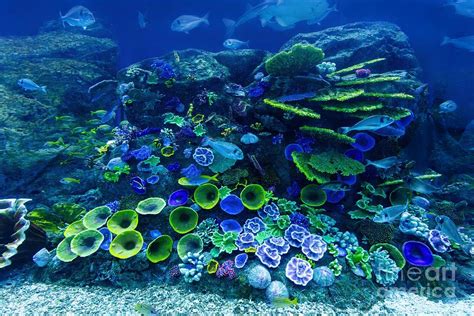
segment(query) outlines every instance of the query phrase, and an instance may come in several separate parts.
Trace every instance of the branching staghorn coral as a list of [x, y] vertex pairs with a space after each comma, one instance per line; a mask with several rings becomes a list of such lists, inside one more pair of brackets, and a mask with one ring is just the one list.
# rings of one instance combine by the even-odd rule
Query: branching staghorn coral
[[305, 117], [313, 118], [314, 119], [319, 119], [321, 115], [309, 109], [305, 108], [300, 108], [292, 106], [272, 100], [268, 99], [264, 99], [264, 103], [274, 108], [300, 116]]

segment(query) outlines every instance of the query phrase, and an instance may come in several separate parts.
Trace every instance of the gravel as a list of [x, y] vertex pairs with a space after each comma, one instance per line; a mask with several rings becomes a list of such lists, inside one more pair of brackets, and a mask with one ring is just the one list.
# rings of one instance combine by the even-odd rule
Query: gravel
[[[0, 315], [59, 315], [86, 315], [90, 314], [99, 315], [138, 315], [135, 311], [135, 304], [140, 303], [147, 304], [153, 307], [158, 315], [292, 315], [362, 315], [362, 312], [353, 310], [343, 311], [337, 310], [330, 306], [320, 303], [302, 303], [296, 306], [284, 308], [275, 308], [264, 303], [243, 299], [226, 299], [216, 294], [206, 294], [190, 293], [185, 289], [178, 286], [152, 285], [143, 288], [129, 289], [95, 286], [76, 287], [57, 284], [33, 283], [28, 282], [20, 284], [3, 285], [0, 289]], [[467, 299], [455, 301], [451, 303], [434, 302], [422, 297], [404, 292], [392, 291], [387, 296], [385, 301], [379, 302], [363, 315], [474, 315], [474, 295]]]

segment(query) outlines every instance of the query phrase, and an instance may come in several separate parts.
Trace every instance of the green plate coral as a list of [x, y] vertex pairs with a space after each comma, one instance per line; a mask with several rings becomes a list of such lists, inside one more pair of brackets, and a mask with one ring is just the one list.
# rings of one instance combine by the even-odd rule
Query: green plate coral
[[149, 244], [146, 251], [146, 255], [148, 260], [153, 263], [158, 263], [163, 261], [167, 259], [171, 255], [173, 244], [172, 238], [168, 235], [161, 235], [155, 239], [151, 242]]
[[75, 236], [69, 236], [62, 240], [58, 245], [56, 249], [56, 255], [59, 260], [65, 262], [70, 262], [77, 258], [79, 256], [71, 250], [71, 242], [74, 237]]
[[111, 216], [112, 212], [109, 207], [105, 206], [101, 206], [93, 209], [87, 213], [85, 215], [83, 219], [83, 223], [86, 228], [92, 230], [97, 229], [101, 227], [106, 224], [108, 218]]
[[243, 204], [247, 209], [252, 210], [259, 210], [265, 203], [265, 198], [266, 192], [262, 186], [258, 184], [250, 184], [245, 187], [241, 192], [240, 197]]
[[209, 210], [213, 208], [218, 204], [219, 200], [219, 192], [218, 188], [214, 185], [210, 183], [206, 183], [201, 185], [195, 190], [194, 195], [194, 200], [202, 209]]
[[181, 259], [185, 257], [189, 252], [194, 253], [201, 253], [203, 250], [203, 240], [196, 234], [188, 234], [184, 236], [178, 241], [177, 247], [177, 251], [178, 255]]
[[122, 259], [127, 259], [132, 257], [138, 254], [141, 250], [144, 242], [141, 234], [137, 231], [132, 230], [128, 230], [121, 233], [115, 237], [112, 241], [110, 245], [109, 251], [111, 255], [117, 258]]
[[393, 245], [388, 243], [380, 243], [374, 245], [370, 247], [369, 252], [372, 253], [380, 249], [386, 250], [389, 254], [391, 259], [393, 259], [398, 267], [402, 269], [406, 266], [406, 261], [403, 255], [400, 250]]
[[330, 141], [335, 141], [341, 143], [347, 144], [351, 144], [355, 142], [355, 139], [351, 137], [344, 134], [338, 133], [333, 130], [327, 128], [323, 128], [311, 126], [302, 126], [298, 129], [303, 132], [311, 135], [315, 137], [316, 138], [318, 138]]
[[56, 203], [50, 210], [43, 208], [34, 209], [27, 214], [27, 218], [32, 222], [47, 232], [55, 233], [59, 233], [62, 231], [70, 224], [81, 219], [84, 215], [86, 213], [86, 209], [77, 204], [69, 203]]
[[89, 229], [81, 232], [72, 238], [70, 246], [71, 251], [80, 257], [86, 257], [91, 255], [95, 253], [99, 248], [105, 237], [98, 231], [93, 229]]
[[181, 206], [183, 207], [178, 207], [172, 211], [169, 217], [169, 222], [174, 231], [180, 234], [185, 234], [195, 229], [197, 225], [198, 221], [198, 213], [191, 208]]
[[83, 222], [83, 220], [79, 220], [72, 223], [65, 228], [64, 235], [65, 237], [69, 237], [74, 236], [83, 231], [87, 229], [84, 225]]
[[160, 213], [166, 206], [166, 202], [164, 199], [157, 197], [153, 197], [140, 201], [138, 204], [136, 208], [136, 212], [142, 215], [156, 215]]
[[112, 215], [109, 219], [107, 223], [107, 227], [111, 233], [115, 234], [119, 234], [125, 231], [130, 230], [134, 230], [138, 225], [138, 215], [136, 211], [130, 210], [121, 210]]
[[327, 196], [325, 191], [319, 188], [319, 186], [314, 184], [309, 184], [301, 189], [300, 194], [300, 198], [303, 203], [309, 206], [314, 207], [319, 207], [325, 204], [326, 200], [327, 200]]
[[265, 63], [265, 69], [267, 73], [273, 76], [292, 76], [304, 73], [318, 65], [324, 58], [324, 53], [321, 49], [308, 44], [299, 44], [294, 45], [288, 50], [280, 52], [269, 58]]

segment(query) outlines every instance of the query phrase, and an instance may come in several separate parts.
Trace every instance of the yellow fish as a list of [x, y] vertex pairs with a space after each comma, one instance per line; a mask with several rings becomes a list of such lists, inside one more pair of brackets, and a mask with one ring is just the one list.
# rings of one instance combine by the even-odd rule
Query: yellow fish
[[217, 178], [218, 174], [212, 176], [205, 175], [201, 175], [198, 177], [191, 179], [184, 177], [178, 179], [178, 184], [183, 185], [181, 186], [191, 187], [198, 186], [202, 184], [207, 183], [211, 181], [217, 182], [218, 180]]
[[150, 316], [157, 315], [157, 313], [156, 311], [151, 305], [143, 303], [137, 303], [135, 306], [135, 310], [139, 315], [146, 316]]
[[60, 183], [65, 184], [80, 184], [80, 179], [73, 178], [69, 177], [65, 177], [60, 180]]
[[65, 145], [64, 141], [62, 137], [59, 137], [58, 140], [54, 141], [48, 141], [45, 143], [46, 145], [51, 147], [56, 146], [65, 146], [66, 144]]
[[95, 110], [97, 111], [93, 111], [89, 112], [91, 113], [91, 115], [100, 117], [101, 119], [106, 113], [107, 115], [107, 111], [105, 110]]
[[292, 300], [288, 298], [276, 298], [272, 301], [272, 305], [273, 305], [278, 308], [293, 306], [295, 306], [299, 303], [298, 302], [297, 298], [293, 298]]
[[75, 120], [75, 118], [71, 116], [66, 115], [64, 116], [56, 116], [55, 119], [56, 121], [63, 122], [71, 122]]

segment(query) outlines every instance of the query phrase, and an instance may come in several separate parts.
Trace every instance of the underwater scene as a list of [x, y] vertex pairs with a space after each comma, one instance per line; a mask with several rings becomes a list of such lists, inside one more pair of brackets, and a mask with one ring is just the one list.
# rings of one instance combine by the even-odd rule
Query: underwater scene
[[474, 0], [160, 0], [60, 0], [34, 1], [0, 0], [0, 279], [0, 315], [474, 315]]

